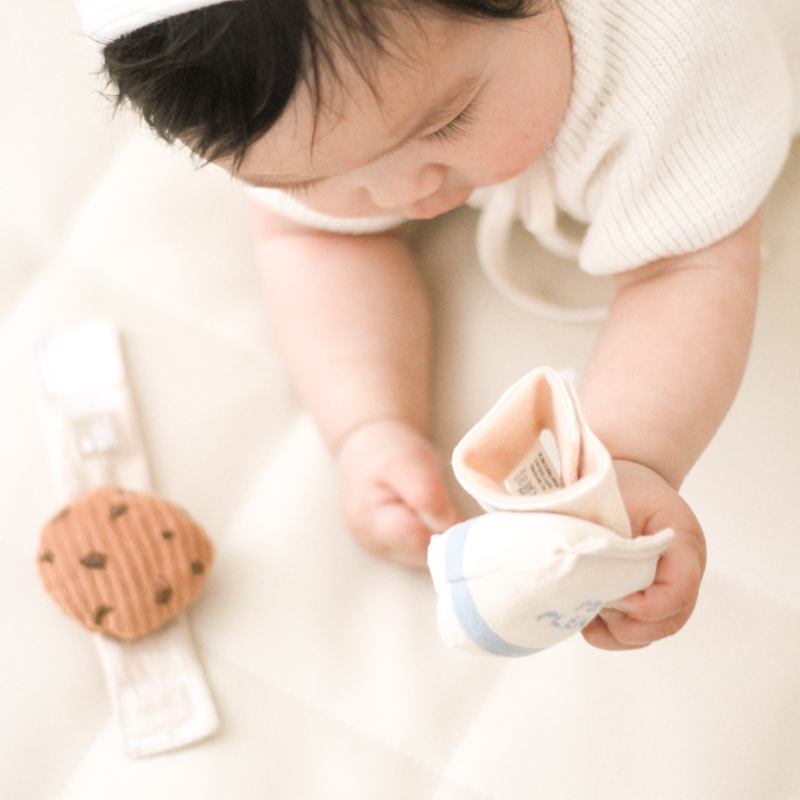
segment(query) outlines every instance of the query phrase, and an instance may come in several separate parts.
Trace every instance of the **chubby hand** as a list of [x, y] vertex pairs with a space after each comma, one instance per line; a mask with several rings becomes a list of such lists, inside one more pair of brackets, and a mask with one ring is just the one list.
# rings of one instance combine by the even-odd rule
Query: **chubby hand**
[[615, 465], [618, 483], [635, 536], [652, 534], [669, 527], [676, 533], [674, 539], [659, 561], [653, 584], [644, 590], [628, 595], [602, 611], [582, 632], [587, 642], [601, 649], [616, 650], [639, 648], [675, 633], [685, 624], [694, 609], [706, 561], [706, 547], [703, 532], [691, 509], [673, 488], [653, 470], [635, 462], [616, 460]]
[[354, 537], [367, 551], [402, 565], [420, 567], [426, 566], [427, 548], [432, 534], [442, 532], [458, 521], [458, 515], [443, 481], [440, 461], [434, 446], [410, 425], [400, 420], [380, 419], [362, 424], [346, 437], [336, 451], [341, 487], [342, 506], [345, 519]]

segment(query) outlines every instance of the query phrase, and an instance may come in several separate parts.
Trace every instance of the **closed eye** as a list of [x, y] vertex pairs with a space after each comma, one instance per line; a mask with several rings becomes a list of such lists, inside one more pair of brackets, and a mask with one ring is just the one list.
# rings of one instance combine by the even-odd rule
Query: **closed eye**
[[311, 188], [320, 181], [317, 180], [294, 184], [288, 184], [280, 187], [283, 191], [292, 196], [305, 196]]
[[[447, 143], [452, 143], [466, 134], [468, 129], [477, 119], [476, 109], [479, 103], [474, 99], [454, 118], [441, 128], [429, 134], [419, 137], [420, 141]], [[323, 179], [319, 179], [293, 184], [285, 184], [278, 188], [295, 197], [304, 195]], [[408, 144], [407, 140], [374, 160], [383, 160]]]
[[472, 100], [453, 120], [441, 128], [420, 138], [424, 141], [434, 141], [446, 143], [451, 143], [467, 133], [467, 128], [476, 121], [476, 101]]

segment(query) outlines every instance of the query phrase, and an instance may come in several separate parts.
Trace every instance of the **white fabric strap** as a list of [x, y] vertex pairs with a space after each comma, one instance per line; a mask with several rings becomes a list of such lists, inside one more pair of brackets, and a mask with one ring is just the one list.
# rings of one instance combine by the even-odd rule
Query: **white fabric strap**
[[568, 237], [558, 226], [557, 210], [554, 181], [552, 172], [546, 159], [542, 157], [535, 162], [518, 178], [518, 199], [521, 218], [524, 225], [548, 250], [564, 258], [578, 260], [582, 241]]
[[126, 749], [131, 756], [140, 757], [159, 754], [185, 746], [206, 738], [218, 729], [219, 722], [214, 703], [193, 645], [187, 615], [183, 612], [170, 620], [160, 629], [136, 641], [121, 641], [95, 634], [102, 663], [109, 687], [115, 715], [119, 721]]
[[101, 47], [117, 38], [134, 30], [170, 17], [201, 8], [234, 0], [74, 0], [81, 19], [84, 32], [97, 44]]
[[606, 319], [607, 307], [568, 308], [548, 300], [517, 285], [512, 276], [508, 253], [511, 230], [519, 211], [526, 229], [535, 236], [545, 248], [564, 258], [576, 259], [581, 244], [569, 238], [558, 228], [554, 189], [549, 169], [544, 159], [540, 159], [521, 175], [497, 186], [481, 195], [483, 209], [478, 224], [476, 243], [480, 263], [491, 284], [502, 294], [516, 304], [545, 318], [561, 322], [593, 323]]
[[38, 380], [40, 416], [59, 498], [64, 503], [98, 485], [106, 483], [134, 490], [150, 489], [150, 476], [130, 390], [126, 382], [122, 357], [116, 335], [108, 323], [95, 322], [79, 326], [40, 340], [36, 347], [36, 363]]
[[[99, 484], [109, 483], [135, 491], [150, 490], [150, 477], [116, 330], [107, 322], [92, 322], [54, 334], [37, 342], [35, 358], [40, 415], [59, 497], [63, 504]], [[126, 751], [133, 757], [154, 755], [203, 740], [219, 729], [219, 719], [192, 641], [186, 613], [181, 613], [157, 631], [132, 642], [121, 642], [101, 634], [93, 634], [104, 668], [113, 706]]]

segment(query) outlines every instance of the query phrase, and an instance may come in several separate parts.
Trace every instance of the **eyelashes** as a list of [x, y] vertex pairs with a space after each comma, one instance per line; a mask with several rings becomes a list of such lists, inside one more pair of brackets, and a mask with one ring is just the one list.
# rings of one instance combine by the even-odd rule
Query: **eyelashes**
[[476, 121], [476, 102], [472, 101], [452, 120], [446, 125], [434, 132], [425, 136], [421, 137], [423, 141], [434, 141], [444, 143], [451, 143], [466, 134], [468, 127]]
[[312, 188], [320, 181], [308, 181], [304, 183], [288, 185], [282, 188], [284, 192], [294, 197], [303, 196], [307, 194], [311, 188]]

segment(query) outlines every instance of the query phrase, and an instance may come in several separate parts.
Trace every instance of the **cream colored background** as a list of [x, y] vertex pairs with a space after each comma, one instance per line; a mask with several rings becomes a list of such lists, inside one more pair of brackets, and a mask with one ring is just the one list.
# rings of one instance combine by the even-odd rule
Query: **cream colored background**
[[[0, 670], [0, 797], [4, 800], [208, 799], [336, 800], [744, 800], [800, 797], [800, 492], [800, 151], [798, 147], [767, 205], [765, 238], [769, 248], [752, 359], [739, 397], [721, 431], [686, 482], [685, 493], [708, 533], [710, 559], [698, 609], [679, 636], [636, 653], [610, 654], [592, 650], [579, 637], [531, 659], [505, 661], [450, 652], [439, 642], [430, 579], [374, 560], [359, 551], [345, 533], [337, 508], [335, 474], [311, 422], [299, 408], [269, 336], [258, 294], [244, 198], [219, 171], [195, 171], [182, 153], [170, 152], [121, 117], [112, 122], [88, 75], [94, 64], [68, 0], [30, 0], [0, 9]], [[31, 342], [46, 331], [101, 315], [118, 323], [158, 490], [190, 509], [215, 539], [219, 558], [191, 622], [224, 723], [220, 734], [203, 745], [147, 761], [127, 761], [118, 748], [99, 664], [88, 634], [59, 613], [38, 583], [34, 561], [39, 527], [57, 505], [28, 375]], [[516, 378], [538, 364], [582, 369], [596, 329], [562, 326], [532, 318], [489, 290], [475, 263], [472, 212], [462, 210], [415, 232], [437, 308], [436, 410], [438, 438], [444, 454]]]

